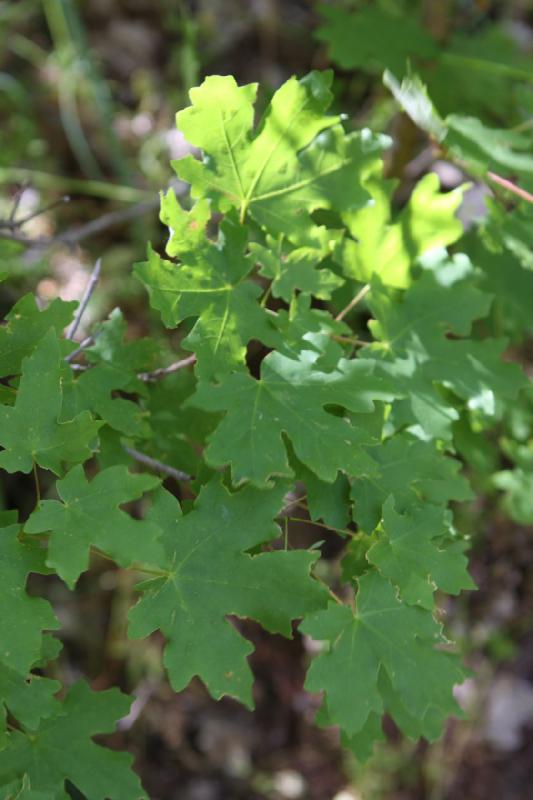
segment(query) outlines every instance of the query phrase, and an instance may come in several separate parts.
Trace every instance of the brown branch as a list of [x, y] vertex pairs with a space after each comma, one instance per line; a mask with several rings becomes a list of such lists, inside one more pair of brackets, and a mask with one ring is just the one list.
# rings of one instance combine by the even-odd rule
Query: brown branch
[[101, 216], [96, 219], [82, 225], [73, 227], [54, 238], [57, 241], [71, 246], [80, 242], [89, 237], [102, 232], [107, 229], [133, 220], [155, 209], [160, 204], [159, 196], [156, 195], [152, 200], [138, 203], [132, 206], [110, 212]]
[[196, 363], [196, 356], [195, 354], [173, 363], [167, 367], [161, 368], [148, 372], [138, 373], [137, 377], [142, 381], [147, 382], [154, 382], [180, 370]]
[[91, 274], [90, 278], [84, 293], [73, 321], [67, 330], [66, 335], [66, 339], [72, 339], [74, 336], [79, 326], [83, 314], [96, 287], [100, 275], [101, 267], [101, 259], [99, 258], [96, 262]]
[[173, 478], [178, 481], [191, 481], [193, 477], [188, 474], [149, 456], [133, 448], [125, 446], [124, 447], [125, 452], [138, 462], [157, 472], [163, 473]]

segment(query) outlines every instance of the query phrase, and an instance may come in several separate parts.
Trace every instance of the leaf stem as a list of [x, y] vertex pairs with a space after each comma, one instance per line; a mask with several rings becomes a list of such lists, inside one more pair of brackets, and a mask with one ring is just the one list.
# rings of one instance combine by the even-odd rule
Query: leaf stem
[[527, 202], [533, 204], [533, 194], [515, 184], [511, 181], [491, 171], [487, 171], [487, 175], [489, 179], [498, 184], [504, 188]]
[[342, 600], [331, 588], [326, 582], [326, 581], [319, 576], [313, 573], [313, 577], [321, 584], [326, 588], [330, 596], [334, 601], [340, 605], [344, 606], [346, 604]]
[[325, 523], [323, 523], [309, 519], [299, 518], [293, 517], [289, 517], [290, 521], [309, 524], [323, 528], [329, 530], [336, 532], [344, 536], [349, 536], [354, 537], [358, 536], [354, 532], [347, 529], [340, 529]]
[[35, 487], [36, 501], [35, 508], [37, 508], [41, 501], [41, 493], [38, 472], [37, 464], [35, 460], [32, 460], [32, 464]]
[[348, 304], [335, 318], [336, 321], [340, 321], [367, 295], [371, 288], [369, 284], [365, 284], [362, 288]]

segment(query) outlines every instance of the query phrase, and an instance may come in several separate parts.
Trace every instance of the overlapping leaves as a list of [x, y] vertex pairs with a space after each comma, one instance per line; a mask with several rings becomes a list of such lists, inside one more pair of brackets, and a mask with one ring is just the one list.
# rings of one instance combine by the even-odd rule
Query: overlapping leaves
[[150, 516], [164, 532], [161, 541], [166, 554], [160, 565], [163, 573], [138, 587], [144, 590], [143, 597], [130, 613], [130, 636], [143, 638], [159, 628], [167, 637], [164, 659], [172, 686], [178, 691], [184, 688], [195, 675], [201, 677], [213, 696], [231, 695], [250, 706], [252, 677], [246, 658], [253, 648], [239, 633], [227, 616], [246, 617], [259, 621], [268, 631], [291, 636], [291, 620], [324, 606], [326, 595], [321, 586], [310, 578], [309, 571], [319, 554], [310, 552], [281, 550], [251, 555], [247, 552], [277, 536], [280, 532], [272, 521], [281, 508], [284, 486], [265, 492], [248, 487], [232, 495], [216, 480], [204, 486], [191, 512], [182, 517], [179, 505], [171, 495], [161, 491]]
[[[367, 132], [346, 134], [337, 116], [329, 116], [331, 75], [314, 73], [302, 80], [289, 79], [274, 96], [261, 121], [254, 127], [256, 86], [239, 87], [231, 77], [211, 77], [191, 93], [192, 106], [179, 114], [178, 124], [191, 143], [203, 150], [201, 162], [189, 157], [177, 163], [178, 174], [191, 183], [194, 204], [186, 212], [171, 190], [162, 198], [161, 217], [171, 230], [164, 260], [151, 249], [137, 271], [166, 327], [178, 329], [174, 339], [197, 357], [195, 371], [179, 371], [159, 384], [146, 384], [162, 353], [155, 341], [126, 341], [126, 325], [118, 310], [92, 331], [93, 341], [75, 372], [64, 358], [76, 345], [59, 338], [73, 307], [58, 300], [41, 313], [29, 297], [19, 302], [0, 331], [0, 371], [4, 379], [0, 412], [0, 466], [9, 471], [51, 470], [61, 477], [25, 521], [0, 532], [1, 599], [8, 611], [0, 623], [0, 720], [11, 714], [20, 730], [0, 732], [0, 790], [35, 799], [66, 797], [65, 779], [90, 798], [142, 798], [126, 756], [104, 751], [91, 736], [110, 730], [129, 705], [118, 693], [92, 694], [85, 684], [75, 684], [60, 703], [55, 682], [33, 674], [57, 654], [45, 633], [59, 625], [48, 602], [26, 591], [28, 574], [54, 572], [72, 588], [89, 565], [91, 550], [150, 578], [137, 585], [140, 598], [130, 611], [129, 636], [142, 639], [159, 630], [165, 638], [164, 659], [171, 685], [178, 691], [198, 676], [216, 699], [226, 694], [252, 705], [251, 645], [242, 634], [242, 619], [256, 620], [268, 631], [290, 637], [296, 619], [304, 633], [326, 644], [311, 665], [306, 688], [323, 693], [320, 723], [341, 725], [344, 742], [363, 758], [369, 754], [386, 712], [408, 736], [434, 738], [448, 715], [458, 713], [451, 690], [464, 676], [433, 615], [436, 589], [454, 594], [474, 586], [466, 570], [465, 545], [454, 530], [448, 504], [472, 497], [454, 450], [465, 452], [458, 425], [489, 426], [499, 419], [524, 382], [517, 369], [501, 360], [506, 341], [481, 337], [475, 323], [489, 314], [492, 298], [477, 287], [487, 279], [464, 255], [449, 257], [444, 249], [462, 234], [456, 213], [463, 191], [441, 194], [435, 176], [425, 176], [402, 211], [394, 213], [393, 184], [384, 180], [379, 155], [386, 141]], [[333, 527], [348, 543], [334, 596], [312, 575], [320, 550], [292, 549], [275, 522], [305, 502], [311, 519]], [[437, 117], [428, 97], [414, 85], [403, 101], [438, 141], [463, 136], [473, 164], [473, 141], [481, 134], [500, 166], [524, 166], [522, 137], [490, 134], [469, 121]], [[127, 471], [124, 444], [135, 444], [158, 470], [185, 469], [193, 475], [183, 506], [151, 476]], [[496, 477], [517, 520], [530, 516], [523, 476], [529, 450], [525, 435], [518, 450], [509, 450], [517, 466]], [[491, 240], [528, 266], [515, 217], [511, 233]], [[389, 26], [383, 39], [392, 66], [404, 55]], [[368, 326], [354, 299], [367, 280], [366, 299], [374, 318]], [[141, 496], [155, 489], [148, 514]]]
[[312, 72], [301, 81], [291, 77], [275, 94], [257, 129], [253, 129], [254, 105], [257, 87], [254, 83], [239, 88], [232, 77], [211, 76], [190, 93], [192, 106], [177, 115], [177, 124], [189, 142], [204, 151], [201, 163], [190, 156], [175, 163], [179, 177], [191, 183], [193, 197], [210, 197], [219, 209], [237, 208], [242, 222], [248, 216], [273, 235], [283, 234], [291, 241], [308, 245], [316, 239], [317, 231], [309, 215], [316, 209], [332, 209], [346, 211], [364, 204], [367, 195], [357, 178], [361, 168], [385, 146], [386, 140], [366, 132], [346, 134], [337, 117], [324, 114], [331, 103], [331, 73]]

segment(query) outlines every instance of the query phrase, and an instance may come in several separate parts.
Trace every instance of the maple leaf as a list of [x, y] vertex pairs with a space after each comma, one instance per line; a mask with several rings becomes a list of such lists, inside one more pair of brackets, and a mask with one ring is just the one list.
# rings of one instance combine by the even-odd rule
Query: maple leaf
[[232, 495], [215, 480], [203, 487], [191, 512], [183, 517], [176, 499], [163, 490], [159, 493], [151, 515], [163, 531], [162, 543], [167, 558], [160, 564], [166, 573], [141, 585], [144, 595], [130, 613], [130, 635], [134, 638], [144, 637], [159, 628], [168, 639], [164, 659], [172, 686], [177, 692], [185, 688], [194, 676], [200, 676], [215, 699], [229, 694], [251, 707], [251, 674], [245, 658], [253, 649], [227, 619], [228, 614], [254, 619], [269, 631], [290, 637], [292, 620], [324, 606], [326, 595], [322, 587], [309, 577], [309, 571], [319, 554], [303, 551], [274, 551], [252, 556], [246, 552], [280, 535], [273, 519], [279, 511], [286, 487], [279, 486], [267, 493], [248, 487]]
[[447, 399], [439, 387], [450, 389], [473, 411], [489, 418], [499, 418], [504, 410], [503, 399], [512, 400], [524, 383], [524, 377], [518, 365], [503, 362], [501, 356], [506, 344], [505, 340], [489, 339], [482, 341], [465, 338], [470, 332], [472, 322], [486, 314], [493, 298], [461, 279], [461, 260], [456, 256], [456, 261], [448, 264], [437, 259], [438, 272], [427, 270], [402, 294], [383, 286], [374, 277], [368, 301], [375, 319], [369, 326], [377, 342], [364, 350], [362, 358], [381, 358], [385, 372], [395, 379], [408, 396], [411, 413], [427, 436], [451, 439], [451, 422], [459, 416], [451, 400]]
[[138, 779], [130, 769], [132, 757], [127, 754], [108, 750], [94, 743], [91, 738], [97, 734], [110, 732], [115, 728], [116, 721], [127, 714], [131, 703], [130, 699], [116, 689], [93, 693], [84, 681], [79, 681], [70, 688], [57, 713], [41, 722], [38, 728], [28, 735], [21, 731], [14, 731], [9, 734], [9, 743], [0, 753], [0, 782], [6, 783], [26, 776], [30, 786], [38, 788], [39, 792], [50, 792], [52, 797], [64, 798], [65, 780], [69, 781], [80, 791], [92, 800], [139, 800], [146, 797]]
[[93, 335], [94, 343], [88, 347], [84, 351], [88, 361], [97, 364], [104, 364], [124, 375], [129, 375], [137, 391], [143, 387], [143, 383], [137, 380], [137, 373], [149, 370], [156, 366], [160, 351], [157, 342], [149, 338], [143, 338], [130, 341], [126, 341], [127, 325], [120, 308], [115, 308], [104, 322], [95, 325]]
[[34, 729], [38, 726], [40, 719], [51, 716], [56, 710], [57, 702], [53, 696], [62, 688], [59, 682], [35, 675], [24, 676], [0, 663], [0, 751], [6, 744], [8, 740], [6, 733], [6, 710], [23, 725], [27, 728]]
[[[462, 242], [462, 247], [468, 255], [473, 263], [479, 265], [482, 271], [480, 278], [481, 288], [495, 297], [495, 308], [500, 314], [504, 332], [516, 339], [526, 333], [533, 333], [533, 318], [530, 299], [533, 295], [533, 271], [521, 262], [520, 255], [513, 247], [508, 249], [509, 242], [492, 242], [492, 230], [481, 233], [485, 240], [481, 240], [479, 231], [471, 232]], [[497, 219], [498, 229], [497, 238], [501, 238], [501, 227], [505, 224], [503, 217], [511, 216], [506, 209], [501, 220]], [[524, 242], [527, 258], [531, 258], [531, 243]]]
[[[0, 328], [0, 376], [16, 375], [20, 373], [23, 360], [31, 354], [44, 335], [52, 328], [60, 335], [71, 319], [76, 306], [76, 302], [65, 302], [56, 298], [45, 310], [39, 311], [34, 295], [28, 294], [18, 300], [6, 317], [6, 325]], [[62, 346], [67, 352], [74, 347], [73, 343], [63, 342]]]
[[328, 45], [330, 58], [343, 69], [350, 70], [357, 68], [366, 71], [382, 73], [384, 67], [401, 74], [405, 72], [407, 65], [414, 57], [425, 61], [437, 55], [439, 51], [437, 44], [415, 14], [402, 14], [393, 5], [382, 8], [370, 5], [357, 10], [320, 4], [319, 11], [324, 20], [316, 33], [316, 37]]
[[43, 550], [32, 545], [19, 541], [20, 526], [12, 525], [0, 530], [0, 561], [2, 580], [0, 587], [0, 605], [2, 612], [0, 619], [0, 662], [7, 668], [25, 676], [40, 655], [43, 630], [57, 629], [59, 625], [50, 605], [45, 599], [28, 596], [25, 588], [28, 575], [33, 572], [46, 573]]
[[266, 236], [266, 246], [255, 242], [250, 243], [250, 258], [255, 262], [261, 264], [260, 275], [271, 279], [271, 292], [274, 297], [279, 297], [287, 302], [291, 301], [296, 290], [311, 294], [318, 298], [327, 300], [331, 298], [331, 293], [345, 282], [341, 278], [320, 263], [327, 258], [333, 248], [334, 240], [323, 247], [299, 247], [290, 249], [283, 246], [282, 236], [277, 240], [272, 237]]
[[467, 162], [478, 170], [485, 171], [491, 169], [516, 174], [533, 177], [533, 157], [531, 153], [531, 138], [527, 135], [516, 131], [491, 128], [485, 125], [477, 118], [454, 114], [448, 116], [445, 121], [448, 129], [444, 144], [452, 153], [456, 157]]
[[429, 612], [419, 607], [407, 606], [399, 601], [391, 584], [377, 573], [371, 572], [359, 578], [356, 611], [345, 605], [331, 605], [328, 609], [307, 617], [299, 629], [316, 640], [327, 642], [327, 647], [311, 664], [305, 686], [311, 692], [324, 691], [328, 717], [332, 724], [338, 724], [349, 737], [361, 733], [371, 714], [388, 712], [396, 719], [395, 710], [380, 685], [380, 672], [384, 672], [394, 692], [401, 698], [411, 717], [417, 721], [422, 735], [432, 739], [437, 735], [445, 718], [460, 711], [452, 695], [453, 684], [463, 681], [464, 676], [453, 655], [435, 648], [443, 639], [440, 628]]
[[0, 443], [5, 448], [0, 454], [0, 467], [9, 472], [30, 472], [35, 463], [60, 475], [63, 462], [85, 461], [91, 454], [90, 445], [102, 423], [93, 420], [89, 412], [82, 412], [70, 421], [60, 422], [62, 400], [60, 348], [55, 332], [51, 329], [37, 345], [32, 355], [26, 358], [22, 365], [22, 374], [14, 408], [0, 406]]
[[171, 190], [161, 204], [163, 217], [171, 227], [172, 233], [167, 249], [172, 256], [179, 255], [182, 262], [178, 265], [163, 259], [152, 250], [148, 250], [148, 261], [136, 265], [135, 272], [148, 289], [152, 306], [160, 311], [164, 324], [168, 327], [175, 327], [188, 317], [197, 317], [197, 322], [183, 343], [184, 347], [197, 353], [198, 373], [204, 380], [244, 367], [247, 343], [253, 338], [273, 346], [280, 340], [269, 315], [256, 301], [262, 290], [257, 284], [246, 279], [254, 264], [245, 257], [244, 249], [247, 241], [247, 230], [229, 215], [221, 224], [218, 243], [208, 240], [205, 229], [210, 215], [209, 202], [201, 201], [188, 213], [181, 208]]
[[123, 397], [117, 397], [115, 392], [124, 391], [133, 392], [141, 382], [136, 380], [134, 387], [132, 375], [102, 361], [76, 375], [66, 365], [64, 371], [63, 390], [62, 419], [71, 419], [85, 410], [89, 410], [114, 429], [129, 436], [140, 436], [147, 433], [146, 415], [142, 408], [136, 403]]
[[160, 559], [161, 553], [157, 540], [159, 533], [157, 526], [147, 521], [135, 520], [118, 507], [123, 504], [139, 499], [144, 493], [157, 487], [161, 483], [157, 477], [146, 474], [132, 474], [122, 465], [111, 466], [97, 474], [90, 482], [86, 479], [82, 465], [77, 465], [67, 473], [63, 479], [57, 481], [56, 488], [61, 501], [43, 499], [25, 524], [25, 533], [32, 534], [50, 532], [48, 547], [47, 563], [72, 589], [81, 573], [88, 569], [90, 546], [96, 546], [122, 566], [129, 566], [134, 560], [153, 564]]
[[450, 535], [450, 515], [442, 507], [426, 504], [414, 508], [402, 516], [394, 510], [394, 501], [391, 496], [384, 504], [382, 529], [378, 534], [377, 541], [367, 550], [366, 559], [373, 564], [393, 583], [399, 586], [401, 597], [408, 604], [418, 604], [430, 610], [434, 607], [433, 594], [436, 588], [449, 594], [458, 595], [462, 589], [474, 589], [475, 585], [467, 571], [467, 559], [464, 555], [465, 543], [460, 541], [449, 542], [445, 541]]
[[332, 100], [330, 89], [333, 74], [312, 72], [300, 81], [292, 77], [276, 92], [257, 130], [253, 130], [254, 102], [257, 89], [256, 83], [239, 88], [231, 76], [210, 76], [200, 87], [190, 91], [192, 106], [178, 113], [177, 124], [189, 142], [203, 150], [204, 157], [201, 163], [189, 156], [174, 163], [179, 177], [191, 184], [193, 197], [210, 197], [221, 211], [237, 206], [242, 222], [248, 213], [254, 221], [274, 235], [283, 234], [291, 241], [310, 244], [316, 232], [309, 213], [317, 209], [346, 210], [363, 205], [368, 199], [357, 178], [361, 167], [388, 144], [386, 137], [375, 137], [368, 131], [346, 135], [336, 116], [324, 116]]
[[371, 479], [362, 477], [352, 483], [352, 497], [355, 502], [354, 517], [364, 532], [371, 533], [382, 518], [382, 507], [390, 494], [394, 497], [396, 511], [401, 513], [424, 501], [438, 505], [445, 505], [451, 500], [465, 500], [473, 498], [467, 480], [459, 474], [461, 466], [458, 461], [441, 452], [432, 443], [419, 440], [406, 433], [400, 433], [386, 440], [378, 446], [367, 448], [367, 452], [375, 462], [377, 470]]
[[207, 413], [186, 404], [186, 400], [192, 395], [196, 387], [196, 380], [192, 371], [180, 370], [162, 380], [148, 385], [148, 396], [145, 403], [149, 416], [149, 434], [140, 447], [143, 451], [168, 464], [175, 465], [187, 473], [195, 476], [204, 473], [206, 468], [202, 455], [207, 435], [212, 432], [219, 419], [218, 415]]
[[374, 201], [361, 209], [343, 214], [343, 220], [354, 239], [344, 238], [337, 247], [337, 259], [342, 266], [344, 274], [363, 282], [369, 282], [373, 275], [377, 275], [383, 284], [399, 288], [406, 288], [411, 282], [411, 267], [426, 252], [435, 248], [447, 246], [460, 238], [463, 232], [462, 224], [455, 214], [462, 201], [465, 187], [461, 187], [445, 194], [440, 193], [439, 178], [432, 173], [425, 176], [415, 187], [407, 204], [396, 218], [392, 219], [392, 196], [397, 182], [383, 180], [383, 161], [378, 161], [365, 172], [363, 185]]
[[[323, 372], [315, 368], [318, 353], [307, 350], [301, 352], [298, 361], [273, 351], [262, 361], [259, 381], [246, 374], [231, 374], [217, 386], [201, 385], [189, 402], [209, 411], [226, 411], [226, 415], [208, 439], [209, 445], [205, 453], [206, 462], [216, 467], [230, 463], [234, 482], [249, 480], [257, 485], [266, 485], [271, 475], [292, 476], [292, 472], [282, 434], [287, 434], [298, 459], [324, 481], [333, 482], [339, 470], [355, 475], [371, 471], [373, 466], [362, 446], [371, 443], [372, 437], [366, 429], [366, 414], [372, 413], [376, 400], [390, 400], [395, 394], [392, 383], [377, 376], [370, 361], [341, 359], [333, 371]], [[338, 405], [364, 416], [352, 417], [353, 425], [346, 419], [327, 412], [323, 407]]]

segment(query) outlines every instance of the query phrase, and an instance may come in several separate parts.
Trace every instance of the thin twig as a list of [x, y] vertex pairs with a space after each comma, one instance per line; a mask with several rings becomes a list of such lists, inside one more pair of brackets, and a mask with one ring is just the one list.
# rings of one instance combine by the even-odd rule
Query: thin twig
[[83, 314], [96, 287], [101, 271], [101, 257], [96, 262], [92, 272], [90, 278], [74, 319], [67, 331], [66, 336], [67, 339], [72, 339], [74, 336], [79, 326]]
[[20, 185], [15, 194], [10, 214], [7, 222], [13, 224], [21, 201], [24, 193], [28, 186], [28, 182], [25, 182]]
[[356, 295], [344, 309], [335, 317], [336, 321], [340, 321], [363, 299], [367, 295], [370, 290], [370, 285], [366, 284]]
[[533, 194], [518, 186], [511, 181], [489, 170], [486, 175], [494, 182], [521, 198], [533, 204]]
[[[157, 196], [149, 201], [136, 204], [132, 206], [107, 213], [85, 224], [73, 227], [58, 235], [47, 237], [33, 237], [27, 236], [15, 230], [22, 223], [28, 221], [27, 218], [15, 224], [0, 223], [0, 238], [15, 241], [29, 248], [46, 249], [53, 246], [62, 244], [71, 247], [89, 237], [102, 232], [109, 228], [132, 220], [155, 209], [159, 203], [159, 197]], [[10, 228], [5, 231], [1, 228]], [[44, 209], [37, 213], [43, 213]]]
[[159, 205], [160, 199], [157, 194], [153, 199], [145, 202], [141, 202], [129, 207], [119, 209], [105, 214], [85, 224], [73, 227], [56, 237], [57, 241], [62, 242], [68, 245], [73, 245], [93, 235], [100, 233], [109, 228], [115, 226], [125, 223], [154, 210]]
[[93, 336], [88, 336], [83, 340], [77, 348], [65, 357], [65, 362], [70, 362], [80, 354], [86, 348], [93, 344], [94, 340]]
[[142, 381], [147, 382], [154, 382], [164, 377], [196, 363], [196, 356], [195, 354], [173, 363], [167, 367], [159, 368], [149, 372], [138, 373], [137, 377]]
[[70, 202], [70, 197], [66, 195], [52, 202], [46, 206], [39, 208], [20, 219], [15, 219], [13, 215], [13, 209], [8, 220], [0, 220], [0, 228], [8, 228], [12, 230], [18, 229], [28, 222], [46, 213], [61, 204]]
[[192, 480], [192, 476], [173, 467], [151, 457], [133, 448], [125, 446], [124, 448], [125, 452], [135, 460], [157, 472], [161, 472], [173, 478], [178, 481], [188, 481]]
[[59, 240], [54, 237], [31, 237], [24, 235], [12, 230], [4, 230], [0, 229], [0, 239], [17, 242], [28, 248], [46, 248], [52, 244], [56, 243]]

